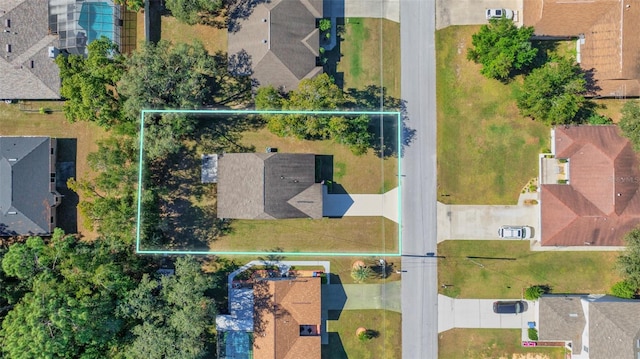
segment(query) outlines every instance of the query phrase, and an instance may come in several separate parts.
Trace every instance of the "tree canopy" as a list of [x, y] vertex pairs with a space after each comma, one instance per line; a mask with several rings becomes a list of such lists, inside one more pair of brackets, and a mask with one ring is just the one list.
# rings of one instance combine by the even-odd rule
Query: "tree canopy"
[[80, 121], [93, 121], [104, 127], [109, 127], [118, 122], [120, 118], [120, 111], [119, 96], [116, 90], [116, 86], [124, 70], [124, 57], [118, 53], [117, 46], [106, 37], [102, 37], [88, 44], [88, 54], [86, 58], [82, 55], [57, 56], [55, 61], [60, 69], [61, 83], [61, 94], [66, 100], [63, 106], [66, 118], [71, 122]]
[[625, 235], [624, 239], [626, 247], [625, 251], [617, 258], [617, 267], [626, 283], [635, 289], [640, 288], [640, 229], [636, 228]]
[[624, 136], [628, 138], [633, 145], [636, 151], [640, 151], [640, 101], [636, 100], [628, 100], [623, 106], [621, 111], [622, 115], [619, 124], [619, 126]]
[[[364, 154], [371, 145], [372, 135], [369, 126], [370, 120], [368, 116], [336, 116], [324, 114], [305, 114], [293, 113], [291, 114], [271, 114], [266, 116], [268, 129], [279, 136], [291, 136], [299, 139], [316, 140], [332, 139], [336, 142], [346, 145], [356, 154]], [[310, 79], [303, 79], [297, 88], [284, 95], [272, 86], [266, 86], [258, 89], [255, 99], [256, 108], [260, 110], [296, 110], [309, 111], [320, 110], [327, 111], [345, 107], [347, 100], [342, 90], [335, 84], [333, 79], [325, 73]]]
[[535, 69], [525, 78], [523, 86], [517, 96], [517, 103], [521, 114], [550, 125], [563, 124], [568, 124], [582, 120], [578, 115], [592, 114], [588, 110], [591, 104], [583, 97], [587, 93], [585, 76], [580, 67], [571, 60], [559, 57], [556, 61], [547, 63], [543, 67]]
[[214, 286], [212, 280], [202, 273], [199, 262], [192, 257], [188, 256], [176, 259], [175, 275], [162, 277], [159, 281], [145, 274], [136, 289], [130, 292], [118, 308], [118, 316], [132, 323], [133, 341], [126, 347], [125, 358], [174, 359], [203, 358], [207, 355], [206, 347], [210, 342], [208, 329], [215, 313], [214, 302], [204, 294]]
[[472, 47], [468, 49], [467, 56], [468, 59], [482, 65], [481, 73], [486, 77], [501, 80], [505, 80], [511, 77], [518, 72], [522, 72], [532, 64], [537, 54], [537, 48], [533, 47], [530, 39], [534, 31], [534, 27], [517, 27], [512, 20], [504, 18], [498, 19], [491, 19], [488, 24], [481, 27], [478, 33], [472, 35]]
[[215, 23], [214, 18], [219, 15], [224, 6], [224, 0], [165, 0], [165, 6], [177, 20], [190, 25], [201, 24], [208, 24], [210, 25]]
[[113, 316], [118, 301], [134, 285], [127, 268], [135, 268], [136, 257], [115, 252], [104, 245], [102, 241], [92, 243], [78, 242], [75, 237], [56, 229], [48, 243], [39, 237], [29, 237], [25, 243], [12, 244], [2, 260], [2, 267], [7, 276], [15, 277], [27, 284], [28, 291], [7, 314], [2, 323], [0, 334], [3, 354], [8, 357], [87, 358], [103, 358], [113, 349], [118, 337], [124, 333], [123, 321]]

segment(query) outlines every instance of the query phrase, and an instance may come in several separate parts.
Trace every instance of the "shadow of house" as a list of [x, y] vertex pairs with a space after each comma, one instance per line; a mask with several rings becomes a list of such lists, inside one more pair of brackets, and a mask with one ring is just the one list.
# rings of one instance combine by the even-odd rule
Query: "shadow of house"
[[61, 196], [56, 190], [56, 140], [48, 137], [0, 137], [0, 225], [2, 229], [0, 236], [25, 235], [48, 235], [52, 233], [56, 225], [56, 207], [61, 203]]
[[77, 233], [77, 206], [79, 202], [78, 194], [67, 187], [67, 180], [70, 178], [76, 178], [77, 139], [69, 138], [62, 139], [58, 138], [57, 142], [56, 177], [56, 189], [64, 199], [57, 208], [57, 216], [59, 219], [56, 224], [67, 233]]
[[248, 219], [321, 218], [323, 213], [323, 203], [322, 184], [316, 182], [316, 155], [310, 154], [257, 153], [232, 153], [219, 155], [218, 166], [218, 192], [217, 213], [219, 218]]
[[244, 52], [251, 60], [251, 75], [261, 85], [271, 85], [286, 91], [297, 88], [301, 79], [313, 77], [323, 72], [322, 67], [317, 65], [317, 59], [320, 55], [319, 50], [320, 33], [316, 26], [316, 20], [323, 17], [323, 5], [322, 0], [276, 0], [250, 3], [242, 1], [231, 10], [228, 37], [228, 52], [231, 56]]

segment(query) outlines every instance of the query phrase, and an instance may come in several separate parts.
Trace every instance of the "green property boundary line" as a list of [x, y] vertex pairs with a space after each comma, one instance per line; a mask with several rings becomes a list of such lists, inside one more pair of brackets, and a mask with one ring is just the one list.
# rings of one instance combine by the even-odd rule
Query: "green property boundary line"
[[[282, 110], [275, 111], [253, 110], [141, 110], [139, 144], [139, 159], [136, 228], [136, 254], [166, 255], [254, 255], [258, 256], [273, 255], [304, 256], [355, 256], [400, 257], [402, 253], [402, 208], [401, 204], [402, 188], [401, 184], [402, 154], [402, 113], [397, 111], [304, 111]], [[397, 139], [398, 179], [398, 199], [397, 203], [398, 225], [398, 253], [382, 253], [342, 252], [338, 253], [322, 252], [267, 252], [227, 251], [200, 251], [178, 250], [144, 250], [140, 248], [140, 242], [142, 183], [142, 175], [144, 155], [144, 122], [147, 114], [161, 114], [164, 113], [179, 113], [225, 115], [284, 114], [337, 115], [368, 115], [397, 116]]]

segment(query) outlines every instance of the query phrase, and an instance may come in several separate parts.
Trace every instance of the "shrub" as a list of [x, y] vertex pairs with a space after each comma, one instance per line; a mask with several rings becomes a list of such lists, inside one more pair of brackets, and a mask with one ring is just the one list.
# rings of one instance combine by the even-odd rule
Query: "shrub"
[[525, 299], [530, 300], [537, 300], [542, 295], [548, 292], [548, 288], [544, 286], [539, 285], [535, 285], [526, 289], [524, 295]]
[[330, 19], [328, 19], [324, 18], [319, 21], [319, 27], [320, 31], [327, 31], [331, 29], [331, 23]]
[[351, 277], [353, 278], [356, 283], [362, 283], [373, 276], [373, 272], [371, 268], [366, 266], [359, 266], [357, 267], [352, 269], [351, 273]]
[[612, 124], [613, 122], [611, 118], [595, 113], [593, 113], [587, 118], [586, 122], [591, 125], [605, 125]]
[[53, 113], [53, 110], [49, 108], [45, 107], [40, 107], [39, 109], [39, 113], [42, 114], [49, 114]]
[[324, 47], [319, 47], [319, 52], [320, 54], [324, 54], [326, 50], [325, 49]]
[[622, 298], [630, 299], [634, 297], [637, 290], [637, 288], [635, 288], [628, 282], [623, 280], [616, 283], [611, 287], [611, 294], [617, 297]]
[[538, 333], [536, 329], [534, 328], [529, 328], [528, 331], [528, 336], [530, 340], [537, 341], [538, 339]]

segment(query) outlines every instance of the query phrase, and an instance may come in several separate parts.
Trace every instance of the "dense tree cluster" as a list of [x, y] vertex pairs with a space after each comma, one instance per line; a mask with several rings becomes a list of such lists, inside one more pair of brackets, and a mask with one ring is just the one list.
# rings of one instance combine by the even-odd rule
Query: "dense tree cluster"
[[590, 102], [583, 96], [587, 93], [587, 84], [584, 74], [579, 66], [571, 60], [564, 58], [560, 58], [555, 61], [547, 63], [543, 67], [535, 69], [525, 78], [523, 86], [517, 97], [518, 106], [522, 115], [530, 117], [550, 125], [567, 124], [583, 121], [580, 117], [588, 107]]
[[224, 8], [224, 0], [165, 0], [165, 6], [172, 14], [176, 19], [189, 25], [202, 24], [216, 24], [215, 19]]
[[[297, 89], [283, 94], [272, 86], [261, 87], [257, 92], [255, 100], [256, 108], [260, 110], [279, 110], [297, 112], [286, 114], [274, 114], [266, 115], [267, 125], [270, 131], [279, 136], [289, 136], [301, 139], [314, 140], [332, 139], [336, 142], [347, 146], [356, 154], [365, 154], [370, 147], [374, 136], [370, 125], [371, 119], [365, 115], [358, 116], [317, 114], [312, 111], [326, 111], [335, 110], [353, 105], [352, 99], [347, 99], [343, 91], [335, 84], [333, 79], [325, 73], [310, 79], [305, 79], [301, 81]], [[306, 111], [311, 113], [298, 113]]]
[[538, 49], [533, 47], [530, 39], [534, 31], [534, 27], [517, 27], [512, 20], [505, 18], [491, 19], [487, 25], [483, 25], [478, 32], [472, 36], [472, 47], [468, 49], [467, 56], [468, 59], [482, 65], [481, 73], [486, 77], [501, 80], [506, 80], [510, 78], [515, 74], [522, 72], [527, 69], [533, 62], [536, 57]]

